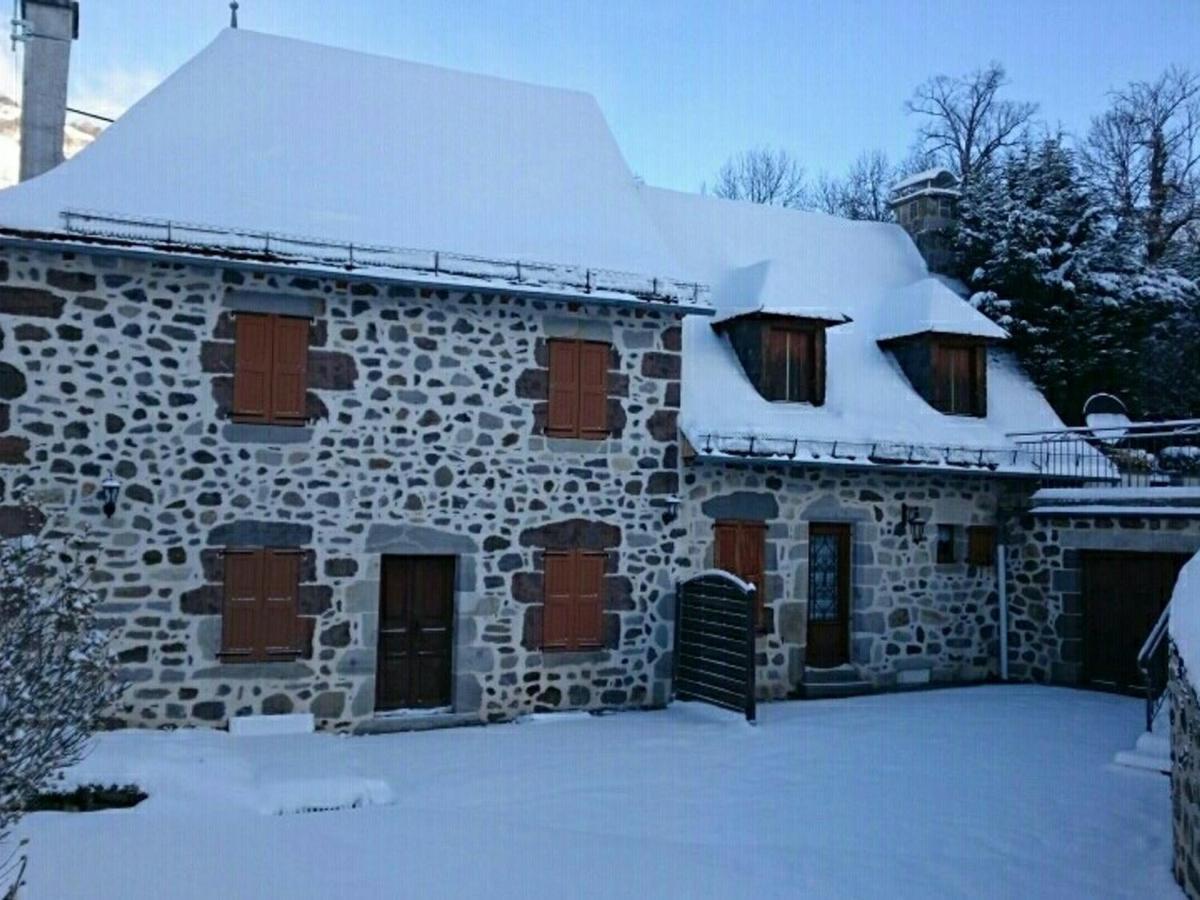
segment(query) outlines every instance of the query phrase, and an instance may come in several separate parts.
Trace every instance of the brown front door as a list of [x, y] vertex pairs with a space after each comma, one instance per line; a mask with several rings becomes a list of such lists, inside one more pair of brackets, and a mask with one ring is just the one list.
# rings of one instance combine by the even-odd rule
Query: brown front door
[[385, 556], [383, 560], [376, 686], [376, 709], [382, 711], [403, 708], [434, 708], [450, 705], [453, 608], [454, 558]]
[[1140, 689], [1142, 678], [1137, 666], [1137, 656], [1141, 647], [1170, 598], [1179, 570], [1188, 557], [1172, 554], [1121, 552], [1086, 552], [1081, 554], [1083, 606], [1083, 663], [1085, 680], [1097, 687], [1126, 691]]
[[812, 523], [809, 527], [809, 585], [806, 665], [819, 668], [835, 667], [849, 662], [850, 564], [850, 525], [844, 524]]

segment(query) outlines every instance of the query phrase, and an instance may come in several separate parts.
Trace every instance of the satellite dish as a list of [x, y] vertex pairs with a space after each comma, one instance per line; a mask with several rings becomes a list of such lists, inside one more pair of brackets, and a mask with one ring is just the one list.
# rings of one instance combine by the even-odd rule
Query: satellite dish
[[1114, 443], [1125, 437], [1132, 424], [1128, 416], [1127, 409], [1122, 401], [1114, 395], [1106, 393], [1099, 393], [1091, 396], [1085, 403], [1083, 409], [1084, 420], [1088, 428], [1092, 430], [1096, 438], [1106, 443]]

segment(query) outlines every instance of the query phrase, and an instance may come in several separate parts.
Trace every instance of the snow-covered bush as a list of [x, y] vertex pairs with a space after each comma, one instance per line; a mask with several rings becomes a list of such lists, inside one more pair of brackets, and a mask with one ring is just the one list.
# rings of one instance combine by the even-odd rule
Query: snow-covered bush
[[[0, 541], [0, 849], [6, 844], [11, 828], [35, 796], [48, 786], [61, 768], [77, 761], [85, 752], [91, 732], [120, 693], [113, 662], [108, 653], [106, 635], [97, 625], [97, 595], [88, 585], [95, 547], [83, 536], [48, 528], [39, 536], [23, 536]], [[12, 850], [0, 855], [0, 897], [8, 896], [4, 884], [19, 876], [20, 862]]]

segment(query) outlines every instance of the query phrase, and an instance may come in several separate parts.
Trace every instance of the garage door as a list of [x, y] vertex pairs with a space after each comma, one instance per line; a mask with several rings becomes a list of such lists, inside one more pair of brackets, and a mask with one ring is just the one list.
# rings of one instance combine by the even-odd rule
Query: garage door
[[1082, 555], [1082, 573], [1084, 632], [1084, 678], [1096, 687], [1126, 691], [1141, 689], [1142, 681], [1136, 661], [1138, 652], [1170, 598], [1178, 572], [1188, 557], [1170, 554], [1091, 552]]

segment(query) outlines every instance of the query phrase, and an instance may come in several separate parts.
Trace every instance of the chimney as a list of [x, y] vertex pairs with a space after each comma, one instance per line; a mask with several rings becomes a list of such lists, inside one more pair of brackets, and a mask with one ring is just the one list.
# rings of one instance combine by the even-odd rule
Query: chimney
[[25, 46], [22, 98], [20, 148], [20, 181], [26, 181], [62, 163], [69, 63], [71, 42], [78, 37], [79, 7], [77, 0], [21, 0], [20, 28]]
[[916, 173], [891, 186], [889, 204], [897, 221], [910, 235], [924, 257], [930, 271], [946, 274], [954, 261], [951, 244], [951, 232], [957, 216], [957, 205], [960, 194], [960, 181], [949, 169], [939, 167]]

